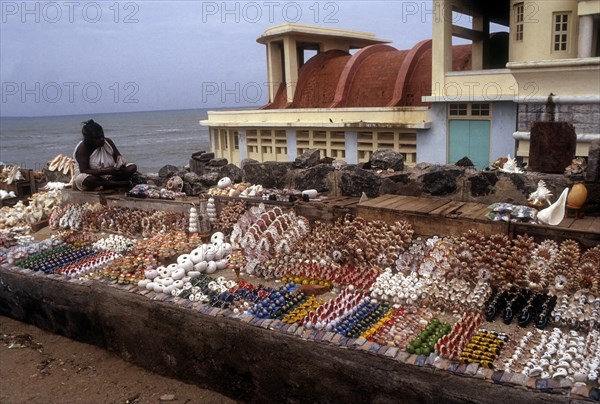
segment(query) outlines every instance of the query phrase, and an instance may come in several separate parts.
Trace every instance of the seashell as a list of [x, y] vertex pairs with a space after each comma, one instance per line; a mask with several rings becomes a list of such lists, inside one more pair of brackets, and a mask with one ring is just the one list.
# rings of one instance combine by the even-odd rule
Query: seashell
[[541, 375], [543, 371], [542, 367], [538, 366], [536, 366], [532, 368], [528, 371], [530, 377], [537, 377]]
[[227, 188], [232, 185], [232, 180], [228, 177], [223, 177], [218, 181], [217, 186], [219, 189], [223, 189]]
[[223, 241], [224, 241], [225, 236], [224, 235], [222, 232], [216, 232], [211, 235], [211, 243], [213, 243], [218, 240]]
[[228, 260], [224, 259], [222, 260], [216, 261], [216, 268], [219, 270], [225, 269], [228, 263]]
[[[174, 280], [181, 280], [186, 274], [186, 269], [180, 266], [174, 271], [172, 271], [171, 276]], [[192, 268], [193, 270], [193, 265]]]
[[153, 288], [153, 290], [157, 293], [162, 293], [164, 289], [164, 285], [155, 282]]
[[149, 290], [154, 290], [154, 287], [155, 283], [154, 282], [150, 282], [146, 284], [146, 289]]
[[189, 256], [194, 265], [205, 259], [205, 250], [200, 247], [195, 249], [190, 252]]
[[537, 218], [540, 222], [551, 225], [558, 225], [563, 219], [565, 214], [567, 194], [568, 194], [569, 188], [565, 188], [556, 202], [549, 206], [549, 207], [538, 212]]
[[[146, 270], [145, 273], [145, 277], [148, 279], [153, 279], [159, 276], [159, 272], [157, 269], [153, 269], [151, 270]], [[160, 266], [159, 268], [161, 268]], [[162, 268], [164, 268], [163, 266]]]
[[201, 272], [205, 272], [208, 267], [208, 262], [203, 260], [194, 265], [193, 270], [196, 271]]
[[199, 277], [201, 273], [198, 271], [189, 271], [187, 275], [191, 278], [195, 278]]
[[149, 279], [143, 279], [145, 280], [140, 280], [138, 283], [138, 287], [142, 288], [146, 288], [146, 285], [152, 281]]
[[205, 271], [206, 274], [210, 274], [214, 273], [217, 269], [216, 263], [213, 261], [209, 261], [208, 264], [207, 268]]

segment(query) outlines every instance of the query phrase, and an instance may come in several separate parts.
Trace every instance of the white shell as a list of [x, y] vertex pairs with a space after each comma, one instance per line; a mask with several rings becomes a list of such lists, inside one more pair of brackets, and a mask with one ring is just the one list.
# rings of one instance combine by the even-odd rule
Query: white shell
[[195, 265], [194, 266], [194, 271], [203, 272], [208, 268], [208, 262], [203, 260]]
[[211, 243], [213, 243], [217, 240], [219, 240], [223, 241], [225, 237], [223, 233], [221, 232], [216, 232], [212, 234], [211, 239]]
[[146, 288], [146, 286], [149, 282], [150, 284], [150, 279], [143, 279], [145, 280], [140, 280], [138, 283], [138, 287], [142, 288]]
[[[148, 279], [153, 279], [160, 275], [158, 269], [153, 269], [151, 270], [146, 270], [145, 273], [145, 277]], [[160, 266], [159, 268], [161, 268]]]
[[191, 251], [190, 255], [189, 253], [190, 258], [194, 265], [201, 261], [204, 260], [205, 252], [204, 248], [202, 246]]
[[228, 260], [223, 259], [223, 260], [216, 261], [216, 268], [219, 270], [225, 269], [227, 265], [228, 261]]
[[190, 278], [195, 278], [199, 276], [200, 276], [201, 273], [197, 271], [191, 271], [187, 273]]
[[216, 263], [214, 261], [210, 261], [208, 264], [208, 266], [205, 272], [208, 274], [210, 274], [214, 273], [217, 269]]
[[232, 180], [228, 177], [223, 177], [218, 181], [217, 186], [218, 188], [223, 189], [227, 188], [227, 187], [231, 186], [232, 182]]
[[557, 225], [563, 220], [565, 213], [567, 196], [568, 194], [569, 188], [565, 188], [560, 196], [556, 202], [549, 206], [549, 207], [538, 212], [537, 218], [540, 222], [551, 225]]

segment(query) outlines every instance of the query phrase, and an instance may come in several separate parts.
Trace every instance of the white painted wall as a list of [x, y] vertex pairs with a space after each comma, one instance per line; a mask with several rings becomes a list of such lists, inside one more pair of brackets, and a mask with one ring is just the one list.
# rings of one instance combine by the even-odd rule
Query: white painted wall
[[443, 103], [432, 103], [430, 114], [431, 128], [424, 130], [417, 130], [417, 163], [425, 162], [439, 164], [445, 164], [447, 158], [446, 154], [447, 146], [447, 104]]

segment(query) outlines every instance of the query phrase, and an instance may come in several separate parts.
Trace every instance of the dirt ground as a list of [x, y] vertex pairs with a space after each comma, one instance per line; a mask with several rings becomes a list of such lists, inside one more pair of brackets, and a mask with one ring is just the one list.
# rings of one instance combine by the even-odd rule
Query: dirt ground
[[201, 403], [205, 404], [222, 403], [234, 403], [236, 402], [218, 393], [154, 374], [123, 360], [111, 353], [93, 346], [68, 339], [0, 315], [0, 404], [23, 403], [129, 403]]

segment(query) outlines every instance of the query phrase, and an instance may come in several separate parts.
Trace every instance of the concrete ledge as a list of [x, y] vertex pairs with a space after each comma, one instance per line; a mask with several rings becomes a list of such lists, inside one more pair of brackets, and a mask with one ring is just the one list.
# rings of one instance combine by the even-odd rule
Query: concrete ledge
[[[503, 385], [492, 379], [484, 380], [460, 376], [459, 368], [453, 372], [438, 369], [415, 357], [413, 361], [417, 366], [402, 362], [401, 351], [394, 358], [377, 354], [382, 349], [376, 346], [368, 350], [344, 347], [356, 344], [354, 340], [331, 338], [325, 333], [319, 343], [314, 342], [319, 333], [292, 326], [288, 328], [273, 323], [251, 324], [248, 317], [231, 318], [222, 316], [223, 312], [194, 304], [182, 306], [183, 300], [168, 302], [149, 300], [158, 297], [127, 292], [136, 288], [97, 282], [69, 281], [54, 277], [32, 276], [25, 271], [1, 268], [0, 273], [0, 313], [56, 333], [113, 351], [125, 359], [158, 373], [215, 390], [235, 399], [251, 402], [384, 402], [455, 403], [542, 402], [546, 403], [569, 402], [568, 389], [552, 394]], [[412, 354], [405, 361], [411, 363]]]

